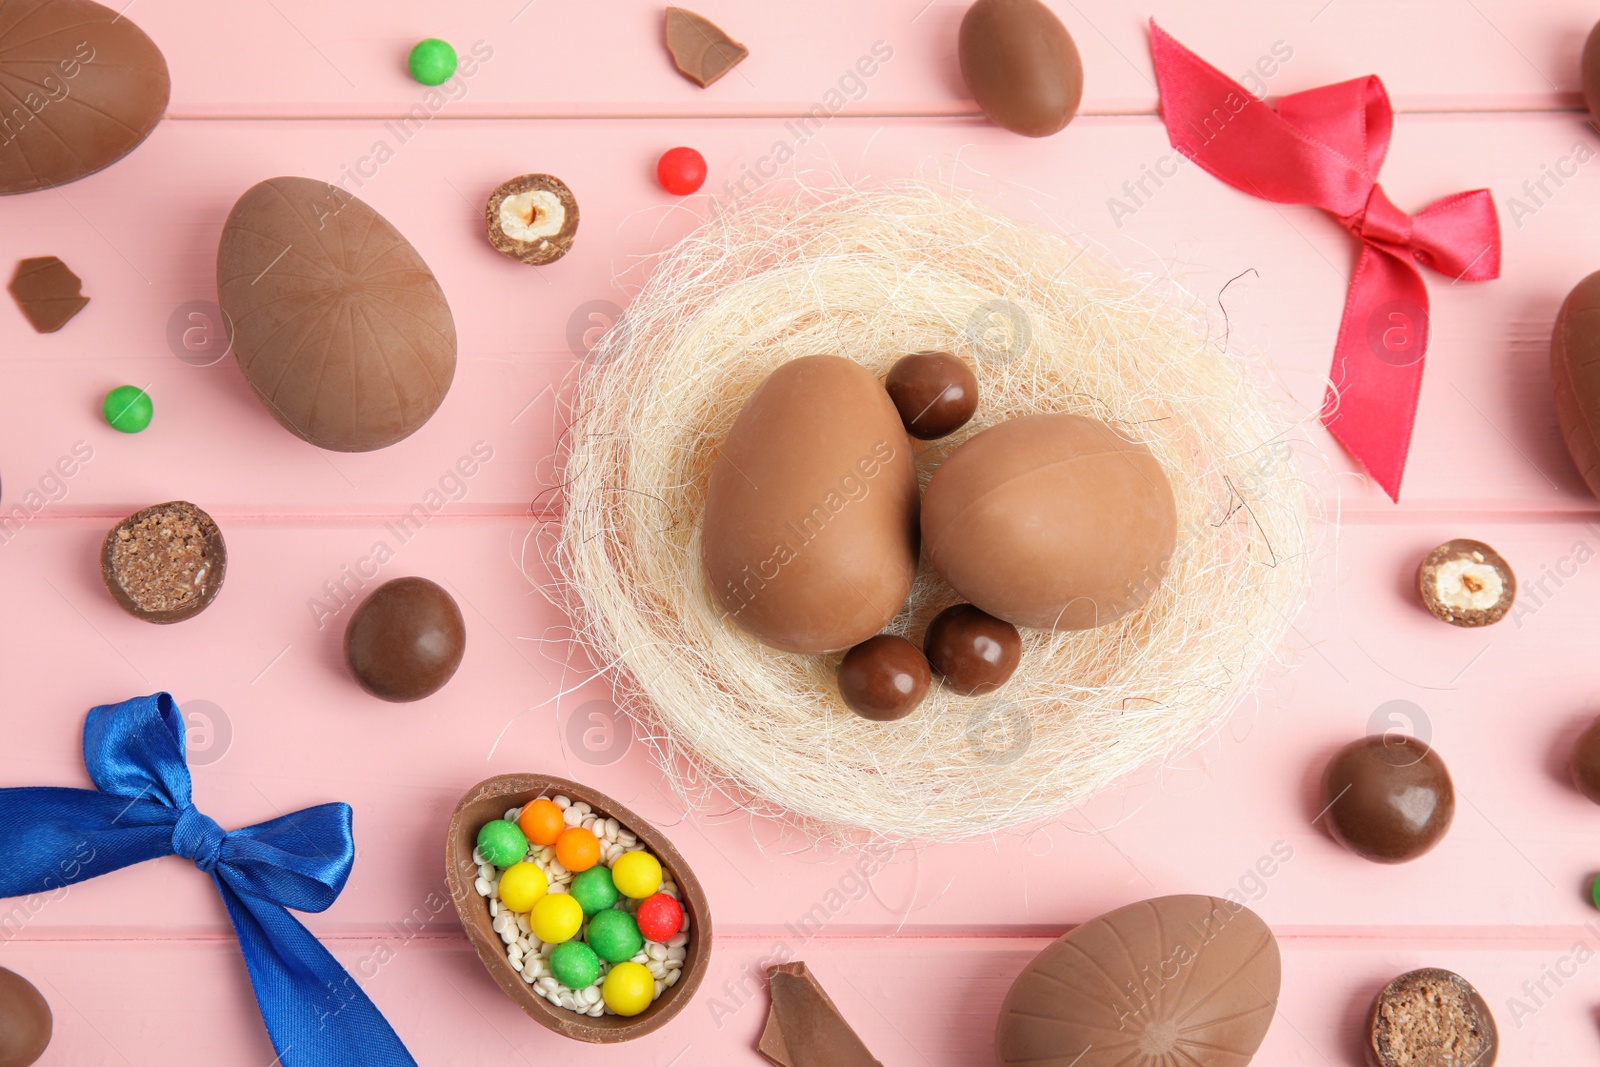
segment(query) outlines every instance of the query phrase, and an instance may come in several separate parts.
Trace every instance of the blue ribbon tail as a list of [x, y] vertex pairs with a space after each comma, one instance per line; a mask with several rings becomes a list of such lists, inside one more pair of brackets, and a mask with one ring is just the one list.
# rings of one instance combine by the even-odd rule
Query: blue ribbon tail
[[160, 803], [74, 788], [26, 787], [0, 790], [0, 898], [56, 892], [75, 883], [151, 859], [172, 855], [171, 838], [177, 814]]

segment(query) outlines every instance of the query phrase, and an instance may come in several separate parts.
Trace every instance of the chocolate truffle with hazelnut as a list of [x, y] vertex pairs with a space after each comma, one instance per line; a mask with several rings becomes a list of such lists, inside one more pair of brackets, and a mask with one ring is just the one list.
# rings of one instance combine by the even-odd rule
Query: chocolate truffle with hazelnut
[[1511, 608], [1516, 594], [1516, 578], [1507, 561], [1486, 543], [1470, 539], [1453, 539], [1432, 550], [1422, 561], [1417, 571], [1417, 586], [1423, 603], [1432, 614], [1443, 621], [1462, 627], [1479, 627], [1499, 622]]
[[579, 221], [579, 209], [571, 190], [559, 179], [547, 174], [527, 174], [508, 180], [496, 188], [489, 198], [485, 212], [487, 233], [490, 244], [503, 255], [529, 265], [541, 265], [555, 261], [570, 251]]

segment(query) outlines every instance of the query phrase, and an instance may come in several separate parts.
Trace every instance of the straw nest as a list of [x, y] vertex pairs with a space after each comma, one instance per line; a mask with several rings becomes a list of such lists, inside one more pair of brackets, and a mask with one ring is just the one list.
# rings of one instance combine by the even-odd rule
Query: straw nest
[[[563, 520], [551, 535], [548, 561], [591, 657], [616, 675], [618, 695], [680, 781], [710, 782], [732, 791], [748, 809], [796, 815], [812, 828], [914, 839], [958, 839], [1061, 813], [1145, 762], [1173, 757], [1245, 697], [1279, 645], [1306, 585], [1308, 503], [1278, 422], [1248, 368], [1208, 336], [1200, 312], [1148, 296], [1137, 281], [1060, 238], [923, 186], [805, 193], [724, 212], [663, 254], [636, 300], [597, 346], [578, 380], [562, 461]], [[775, 366], [802, 355], [833, 352], [883, 373], [905, 352], [947, 349], [968, 359], [980, 382], [980, 413], [963, 431], [918, 453], [923, 484], [950, 450], [987, 425], [1032, 412], [1069, 411], [1101, 418], [1151, 448], [1170, 476], [1179, 515], [1178, 548], [1165, 580], [1143, 608], [1109, 626], [1080, 633], [1025, 631], [1022, 664], [1009, 683], [991, 697], [958, 697], [936, 686], [909, 719], [887, 724], [861, 720], [844, 706], [834, 685], [838, 657], [780, 654], [740, 632], [711, 600], [699, 560], [700, 523], [710, 465], [744, 402]], [[909, 601], [889, 629], [918, 642], [930, 617], [959, 598], [924, 564]]]

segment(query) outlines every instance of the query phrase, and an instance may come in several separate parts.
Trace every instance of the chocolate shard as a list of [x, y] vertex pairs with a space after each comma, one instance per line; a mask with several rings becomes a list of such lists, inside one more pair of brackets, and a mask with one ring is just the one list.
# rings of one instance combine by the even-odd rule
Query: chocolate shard
[[708, 87], [748, 56], [748, 49], [704, 17], [684, 9], [670, 6], [666, 8], [666, 45], [678, 70], [701, 87]]
[[777, 1067], [883, 1067], [866, 1048], [802, 960], [768, 968], [769, 986], [772, 1002], [765, 1028], [757, 1050]]
[[50, 333], [57, 331], [87, 305], [89, 299], [81, 295], [82, 280], [55, 255], [25, 259], [19, 262], [9, 288], [19, 307], [37, 332]]

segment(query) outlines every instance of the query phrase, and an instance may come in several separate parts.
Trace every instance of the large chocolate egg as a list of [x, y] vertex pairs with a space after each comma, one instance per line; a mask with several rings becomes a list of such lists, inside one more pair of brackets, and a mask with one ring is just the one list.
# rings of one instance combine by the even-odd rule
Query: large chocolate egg
[[60, 186], [96, 172], [126, 156], [150, 134], [165, 112], [170, 92], [169, 70], [159, 48], [124, 14], [89, 0], [0, 0], [0, 113], [0, 196]]
[[1279, 952], [1272, 932], [1258, 916], [1240, 903], [1208, 896], [1178, 895], [1142, 901], [1116, 910], [1075, 928], [1044, 949], [1014, 982], [1003, 1003], [995, 1037], [1000, 1064], [1039, 1067], [1121, 1067], [1168, 1064], [1192, 1067], [1244, 1067], [1258, 1051], [1275, 1013], [1281, 976]]
[[47, 1002], [31, 982], [10, 970], [0, 968], [0, 1067], [28, 1067], [41, 1057], [50, 1043], [53, 1030], [53, 1015]]
[[237, 201], [225, 225], [218, 252], [217, 275], [219, 298], [238, 363], [252, 389], [282, 425], [314, 445], [334, 451], [361, 452], [384, 448], [412, 434], [434, 414], [451, 386], [456, 364], [456, 331], [446, 298], [425, 261], [397, 229], [368, 205], [338, 187], [311, 179], [279, 176], [252, 187]]
[[958, 54], [962, 76], [977, 103], [994, 123], [1012, 132], [1037, 137], [1055, 134], [1072, 120], [1082, 97], [1083, 79], [1082, 63], [1071, 36], [1053, 11], [1039, 0], [976, 0], [964, 17], [959, 32]]
[[917, 565], [917, 481], [910, 443], [894, 404], [876, 378], [861, 365], [836, 356], [809, 356], [782, 365], [755, 391], [737, 418], [710, 474], [702, 533], [702, 559], [712, 595], [736, 624], [766, 644], [785, 651], [815, 653], [847, 648], [874, 636], [898, 612], [909, 592]]
[[1600, 271], [1586, 277], [1569, 293], [1558, 312], [1551, 344], [1551, 368], [1556, 414], [1568, 449], [1591, 493], [1600, 496]]
[[1103, 422], [1073, 414], [1053, 413], [1010, 419], [978, 434], [953, 451], [933, 476], [922, 503], [921, 528], [927, 559], [964, 598], [989, 614], [1015, 625], [1077, 631], [1109, 623], [1142, 605], [1161, 584], [1176, 541], [1176, 513], [1172, 489], [1159, 463], [1145, 446], [1124, 438]]

